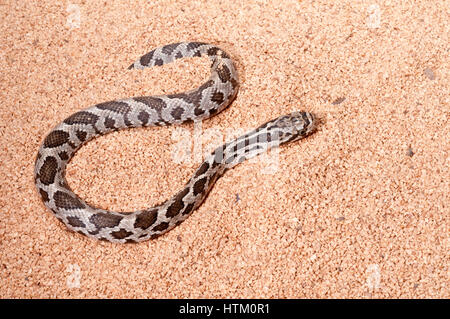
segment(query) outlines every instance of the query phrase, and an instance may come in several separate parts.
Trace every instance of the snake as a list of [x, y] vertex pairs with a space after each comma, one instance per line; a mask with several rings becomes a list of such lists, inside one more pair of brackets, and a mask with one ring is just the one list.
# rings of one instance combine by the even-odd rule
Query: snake
[[68, 184], [65, 177], [67, 164], [79, 148], [93, 138], [119, 129], [170, 125], [202, 120], [217, 114], [229, 106], [236, 96], [239, 88], [238, 72], [230, 55], [216, 45], [200, 42], [179, 42], [158, 47], [144, 55], [130, 65], [128, 69], [142, 69], [166, 64], [182, 58], [207, 57], [211, 64], [211, 74], [208, 80], [197, 88], [182, 93], [126, 98], [103, 102], [74, 113], [66, 118], [48, 133], [41, 144], [36, 157], [34, 175], [34, 179], [37, 190], [45, 206], [71, 230], [95, 239], [119, 243], [138, 242], [156, 238], [178, 225], [191, 215], [204, 201], [217, 179], [227, 171], [245, 160], [285, 143], [296, 141], [310, 134], [316, 128], [316, 118], [311, 112], [296, 111], [271, 120], [243, 135], [218, 147], [206, 157], [182, 189], [169, 199], [153, 207], [130, 212], [115, 212], [92, 206], [75, 194]]

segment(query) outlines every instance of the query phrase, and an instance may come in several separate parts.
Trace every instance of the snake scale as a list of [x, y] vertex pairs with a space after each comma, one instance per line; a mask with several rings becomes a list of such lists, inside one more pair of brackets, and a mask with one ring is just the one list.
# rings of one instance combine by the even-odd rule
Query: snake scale
[[130, 242], [138, 242], [158, 237], [182, 222], [201, 204], [216, 181], [225, 171], [244, 161], [281, 144], [297, 140], [306, 136], [314, 130], [315, 120], [312, 114], [307, 112], [293, 112], [270, 121], [240, 137], [217, 148], [204, 160], [183, 188], [171, 198], [160, 204], [150, 208], [131, 212], [115, 212], [93, 207], [80, 198], [71, 190], [66, 181], [65, 174], [67, 164], [79, 148], [92, 138], [116, 130], [127, 128], [168, 125], [204, 119], [218, 113], [228, 106], [236, 96], [239, 84], [237, 72], [229, 55], [217, 46], [200, 42], [180, 42], [159, 47], [144, 55], [130, 66], [129, 69], [139, 69], [166, 64], [181, 58], [207, 56], [211, 62], [211, 76], [205, 83], [196, 89], [182, 93], [156, 96], [145, 96], [122, 99], [101, 103], [72, 114], [55, 127], [45, 138], [39, 149], [35, 164], [35, 185], [46, 207], [71, 230], [93, 238], [121, 243]]

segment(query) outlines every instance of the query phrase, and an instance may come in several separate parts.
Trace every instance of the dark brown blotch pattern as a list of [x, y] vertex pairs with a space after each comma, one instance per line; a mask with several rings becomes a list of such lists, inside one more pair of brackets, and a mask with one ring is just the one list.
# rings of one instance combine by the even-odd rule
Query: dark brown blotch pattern
[[207, 177], [203, 177], [194, 183], [193, 190], [194, 195], [196, 196], [204, 191], [206, 185], [207, 179]]
[[82, 142], [84, 142], [86, 140], [87, 134], [85, 131], [77, 130], [76, 133], [77, 138]]
[[80, 209], [85, 208], [85, 206], [79, 199], [79, 198], [74, 197], [66, 193], [61, 191], [56, 191], [53, 197], [55, 202], [55, 205], [59, 208], [68, 209], [66, 210], [76, 209]]
[[166, 217], [170, 218], [175, 216], [179, 214], [184, 207], [184, 204], [183, 199], [189, 192], [189, 188], [186, 188], [180, 192], [175, 196], [175, 200], [174, 201], [168, 208], [166, 213]]
[[40, 180], [42, 184], [47, 185], [54, 183], [55, 177], [57, 173], [58, 166], [58, 162], [56, 158], [52, 156], [47, 156], [49, 157], [46, 157], [39, 171], [39, 180]]
[[44, 145], [45, 147], [50, 148], [60, 146], [68, 142], [69, 137], [69, 133], [66, 132], [61, 130], [55, 130], [50, 133], [47, 136], [44, 141]]
[[172, 117], [177, 120], [181, 120], [182, 116], [184, 112], [184, 109], [180, 107], [175, 107], [171, 112]]
[[104, 121], [104, 124], [105, 128], [112, 129], [116, 129], [115, 124], [115, 120], [109, 117], [106, 117]]
[[207, 50], [207, 55], [212, 56], [216, 56], [218, 51], [219, 51], [219, 48], [215, 47], [213, 47]]
[[127, 103], [116, 101], [111, 101], [102, 103], [96, 105], [96, 107], [102, 110], [107, 110], [120, 114], [126, 114], [130, 112], [131, 107]]
[[154, 224], [157, 218], [158, 209], [153, 209], [151, 210], [147, 210], [137, 215], [134, 225], [135, 228], [140, 228], [144, 230], [148, 229], [150, 226]]
[[210, 166], [208, 162], [203, 162], [199, 169], [197, 170], [195, 174], [195, 178], [196, 178], [202, 175], [208, 170]]
[[200, 116], [204, 114], [205, 114], [205, 110], [201, 109], [203, 108], [197, 107], [194, 110], [195, 117], [196, 116]]
[[96, 229], [92, 231], [89, 231], [90, 236], [91, 235], [95, 235], [94, 236], [99, 234], [100, 230], [99, 228]]
[[40, 192], [41, 198], [42, 198], [44, 202], [48, 202], [49, 201], [49, 197], [47, 192], [45, 190], [41, 189], [39, 189], [39, 194]]
[[125, 229], [121, 228], [121, 229], [117, 231], [111, 232], [112, 237], [116, 239], [124, 239], [129, 236], [133, 234], [134, 233], [130, 232]]
[[[229, 59], [230, 57], [226, 52], [217, 47], [213, 47], [209, 49], [208, 48], [207, 55], [212, 56], [220, 56], [222, 58], [227, 58]], [[220, 50], [220, 54], [218, 54], [219, 52]]]
[[110, 228], [115, 227], [119, 225], [123, 217], [112, 214], [104, 213], [96, 213], [89, 218], [89, 221], [94, 224], [97, 228]]
[[140, 120], [143, 125], [144, 125], [148, 124], [149, 116], [148, 112], [142, 111], [138, 114], [138, 119]]
[[163, 222], [153, 228], [152, 231], [163, 231], [167, 229], [169, 225], [169, 223], [167, 222]]
[[162, 99], [149, 96], [141, 96], [143, 97], [138, 97], [132, 98], [136, 101], [144, 104], [148, 107], [156, 111], [159, 117], [161, 117], [161, 111], [168, 106], [166, 104]]
[[74, 124], [88, 124], [95, 125], [98, 119], [98, 116], [89, 112], [85, 111], [82, 111], [75, 113], [64, 120], [64, 123], [71, 125]]
[[66, 218], [68, 219], [67, 220], [70, 225], [74, 227], [85, 227], [85, 225], [78, 217], [74, 216], [70, 216]]
[[[191, 204], [188, 204], [182, 213], [182, 215], [185, 215], [191, 213], [194, 207], [194, 203], [189, 203]], [[180, 222], [181, 224], [181, 221]]]
[[231, 73], [229, 69], [226, 65], [223, 65], [217, 69], [217, 72], [221, 81], [224, 83], [225, 83], [231, 80]]
[[184, 57], [183, 55], [180, 51], [176, 53], [175, 57], [176, 59], [180, 59]]
[[69, 159], [69, 155], [66, 153], [68, 152], [62, 151], [58, 153], [58, 155], [62, 161], [63, 159], [64, 161]]
[[128, 118], [128, 114], [131, 110], [131, 106], [126, 103], [118, 101], [111, 101], [102, 103], [96, 105], [96, 107], [103, 110], [107, 110], [123, 115], [124, 123], [126, 126], [131, 127], [133, 126], [131, 122], [130, 122]]
[[154, 50], [153, 50], [148, 53], [144, 55], [140, 58], [140, 64], [143, 66], [148, 66], [152, 59], [154, 54]]

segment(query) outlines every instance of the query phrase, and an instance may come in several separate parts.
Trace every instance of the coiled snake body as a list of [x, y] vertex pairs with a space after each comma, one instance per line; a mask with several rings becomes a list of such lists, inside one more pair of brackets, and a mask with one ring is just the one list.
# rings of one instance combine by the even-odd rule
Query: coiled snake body
[[115, 242], [137, 242], [154, 238], [166, 232], [182, 222], [201, 204], [217, 179], [228, 169], [273, 147], [304, 137], [313, 131], [315, 125], [313, 114], [305, 112], [295, 112], [270, 121], [240, 137], [219, 147], [206, 158], [187, 183], [184, 188], [168, 200], [151, 208], [128, 213], [108, 211], [90, 206], [70, 189], [65, 178], [66, 165], [78, 148], [92, 138], [119, 129], [135, 127], [168, 125], [207, 118], [219, 112], [228, 106], [235, 97], [238, 90], [238, 76], [230, 56], [218, 47], [209, 44], [197, 42], [182, 42], [159, 47], [143, 56], [128, 68], [140, 69], [165, 64], [184, 57], [208, 56], [212, 63], [212, 73], [209, 79], [198, 88], [184, 93], [165, 95], [136, 97], [112, 101], [98, 104], [73, 114], [58, 125], [47, 135], [39, 149], [35, 165], [35, 184], [44, 203], [69, 229], [94, 238]]

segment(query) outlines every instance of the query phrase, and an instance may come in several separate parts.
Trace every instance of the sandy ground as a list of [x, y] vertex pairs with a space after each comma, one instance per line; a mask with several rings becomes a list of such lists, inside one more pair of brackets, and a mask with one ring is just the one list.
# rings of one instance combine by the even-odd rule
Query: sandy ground
[[[300, 1], [141, 1], [20, 1], [3, 0], [0, 6], [1, 53], [0, 128], [1, 142], [0, 195], [0, 297], [109, 297], [178, 298], [182, 297], [351, 298], [449, 298], [449, 202], [449, 42], [448, 1]], [[314, 112], [322, 121], [317, 132], [308, 138], [284, 147], [277, 153], [275, 170], [267, 169], [267, 160], [247, 162], [226, 173], [216, 184], [206, 201], [186, 222], [158, 239], [138, 244], [121, 245], [95, 241], [69, 231], [43, 206], [33, 184], [34, 160], [40, 143], [52, 127], [75, 111], [100, 102], [122, 97], [180, 92], [198, 86], [209, 76], [209, 66], [205, 58], [183, 60], [174, 64], [141, 72], [126, 70], [129, 64], [152, 48], [184, 39], [217, 43], [235, 58], [242, 86], [236, 100], [226, 111], [202, 123], [201, 129], [190, 124], [174, 127], [138, 129], [118, 132], [93, 140], [79, 151], [68, 167], [68, 183], [83, 199], [102, 208], [126, 211], [145, 208], [162, 201], [180, 189], [200, 162], [200, 153], [224, 142], [206, 134], [211, 131], [229, 137], [296, 109]], [[176, 161], [180, 143], [187, 143], [192, 155]]]

